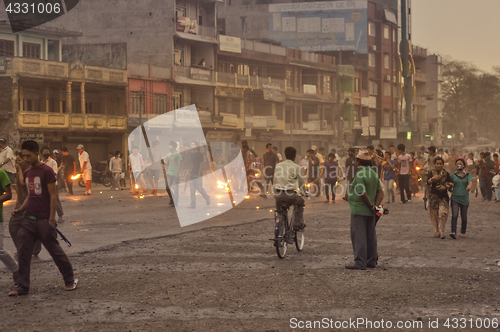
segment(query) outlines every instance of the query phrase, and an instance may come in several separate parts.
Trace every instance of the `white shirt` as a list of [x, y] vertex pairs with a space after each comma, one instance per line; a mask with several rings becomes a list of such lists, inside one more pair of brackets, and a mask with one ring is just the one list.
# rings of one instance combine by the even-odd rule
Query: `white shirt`
[[133, 172], [142, 172], [144, 163], [142, 156], [142, 155], [138, 153], [137, 155], [132, 154], [129, 156], [130, 160], [130, 165]]
[[110, 161], [110, 171], [113, 173], [121, 173], [122, 171], [122, 162], [121, 158], [112, 157]]
[[6, 163], [6, 164], [0, 167], [2, 169], [9, 173], [16, 173], [15, 163], [15, 159], [14, 154], [11, 148], [7, 146], [0, 152], [0, 164], [4, 163], [8, 160], [11, 160], [10, 161]]
[[53, 159], [50, 156], [48, 159], [44, 161], [45, 164], [52, 168], [55, 174], [57, 175], [58, 171], [58, 169], [57, 162]]
[[86, 162], [85, 169], [81, 169], [81, 172], [82, 171], [92, 169], [92, 167], [90, 161], [89, 154], [85, 151], [84, 151], [77, 157], [79, 158], [80, 168], [84, 167], [83, 166], [83, 163]]

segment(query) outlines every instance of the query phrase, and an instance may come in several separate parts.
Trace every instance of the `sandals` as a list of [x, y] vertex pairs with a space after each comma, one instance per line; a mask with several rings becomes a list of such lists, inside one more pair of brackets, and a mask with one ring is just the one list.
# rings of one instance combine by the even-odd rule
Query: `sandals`
[[450, 237], [454, 239], [456, 239], [456, 234], [454, 233], [450, 233]]
[[76, 289], [79, 279], [74, 279], [74, 280], [73, 284], [65, 285], [65, 290], [68, 291], [72, 291]]

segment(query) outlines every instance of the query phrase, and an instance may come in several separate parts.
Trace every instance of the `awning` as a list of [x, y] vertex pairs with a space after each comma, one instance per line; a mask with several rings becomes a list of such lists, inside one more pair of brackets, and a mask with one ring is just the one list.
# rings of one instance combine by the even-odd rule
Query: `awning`
[[309, 94], [286, 94], [287, 99], [289, 100], [304, 101], [312, 102], [333, 103], [337, 103], [337, 101], [331, 98], [318, 96], [317, 95]]
[[182, 39], [199, 42], [203, 42], [215, 44], [219, 44], [217, 40], [215, 38], [204, 36], [192, 34], [181, 32], [175, 32], [175, 36]]
[[304, 68], [315, 69], [319, 69], [332, 72], [337, 72], [336, 67], [330, 64], [317, 63], [313, 62], [305, 61], [304, 60], [290, 59], [289, 64], [297, 66]]

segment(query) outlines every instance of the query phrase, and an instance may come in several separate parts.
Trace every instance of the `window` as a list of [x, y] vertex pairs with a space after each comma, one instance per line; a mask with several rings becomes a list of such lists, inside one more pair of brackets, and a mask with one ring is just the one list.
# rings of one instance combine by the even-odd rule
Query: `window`
[[165, 94], [161, 94], [155, 93], [154, 96], [154, 114], [162, 114], [167, 112], [167, 104], [168, 96]]
[[86, 101], [85, 106], [85, 113], [88, 114], [100, 114], [100, 102]]
[[389, 69], [390, 67], [390, 56], [388, 54], [384, 54], [384, 67], [385, 69]]
[[384, 25], [384, 38], [386, 39], [390, 39], [390, 30], [388, 26], [386, 25]]
[[384, 96], [390, 96], [391, 94], [391, 87], [390, 83], [384, 83]]
[[376, 110], [370, 110], [369, 113], [369, 125], [372, 126], [376, 126]]
[[393, 90], [393, 94], [394, 98], [398, 98], [399, 92], [399, 90], [398, 85], [394, 85]]
[[330, 93], [331, 91], [331, 76], [327, 75], [323, 77], [324, 82], [323, 87], [323, 92], [326, 93]]
[[375, 53], [369, 53], [368, 56], [368, 63], [370, 67], [375, 67], [376, 65], [376, 58]]
[[248, 65], [238, 65], [237, 71], [238, 69], [238, 75], [245, 75], [245, 76], [249, 75], [249, 72], [250, 70]]
[[376, 34], [376, 28], [375, 23], [371, 22], [369, 22], [368, 25], [368, 35], [370, 36], [374, 36], [375, 38]]
[[177, 109], [182, 107], [182, 93], [178, 92], [173, 92], [173, 109]]
[[227, 99], [225, 98], [218, 98], [218, 108], [219, 114], [222, 113], [228, 113], [227, 110]]
[[231, 113], [237, 115], [239, 118], [240, 112], [240, 100], [238, 99], [231, 99]]
[[144, 93], [143, 91], [132, 91], [131, 93], [130, 91], [131, 105], [131, 113], [134, 114], [144, 114], [144, 106], [145, 102]]
[[390, 113], [389, 111], [385, 111], [384, 113], [383, 124], [384, 127], [390, 127]]
[[372, 95], [378, 95], [378, 84], [376, 82], [372, 81], [370, 81], [369, 84], [369, 94]]
[[0, 56], [11, 57], [15, 56], [14, 55], [14, 41], [4, 40], [0, 40]]
[[27, 43], [23, 43], [23, 57], [28, 58], [36, 59], [40, 59], [40, 45], [38, 44]]
[[359, 78], [355, 78], [354, 87], [354, 91], [356, 92], [360, 92], [360, 89]]
[[288, 88], [294, 88], [294, 75], [293, 71], [289, 70], [287, 70], [286, 73], [286, 84]]

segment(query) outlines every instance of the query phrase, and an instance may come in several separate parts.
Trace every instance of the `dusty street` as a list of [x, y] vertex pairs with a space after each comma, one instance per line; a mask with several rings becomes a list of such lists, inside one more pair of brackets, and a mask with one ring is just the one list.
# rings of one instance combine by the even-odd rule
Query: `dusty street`
[[[66, 211], [65, 222], [58, 227], [74, 245], [70, 248], [60, 242], [68, 253], [80, 282], [75, 292], [65, 292], [57, 269], [45, 251], [32, 264], [30, 295], [16, 298], [6, 297], [13, 283], [4, 266], [0, 266], [0, 290], [5, 296], [0, 305], [0, 331], [282, 331], [303, 330], [290, 322], [321, 320], [345, 321], [365, 318], [373, 321], [392, 321], [394, 331], [398, 321], [414, 324], [421, 318], [422, 328], [398, 330], [430, 330], [428, 323], [439, 318], [437, 331], [452, 330], [452, 318], [466, 318], [466, 327], [458, 330], [473, 331], [478, 323], [500, 319], [500, 269], [499, 224], [500, 204], [481, 202], [479, 197], [470, 199], [468, 238], [453, 240], [449, 237], [444, 240], [433, 238], [428, 213], [423, 207], [421, 196], [406, 205], [389, 204], [390, 215], [382, 217], [377, 227], [380, 268], [363, 271], [345, 270], [344, 265], [353, 259], [349, 231], [350, 217], [348, 204], [337, 197], [337, 203], [325, 204], [323, 197], [307, 201], [305, 216], [307, 224], [305, 249], [300, 253], [290, 246], [286, 259], [279, 260], [270, 240], [273, 236], [273, 199], [251, 198], [225, 214], [192, 226], [180, 227], [166, 196], [137, 198], [124, 191], [118, 193], [103, 189], [92, 196], [61, 197]], [[5, 231], [7, 248], [14, 253], [11, 239]], [[375, 330], [363, 326], [345, 329], [362, 331]], [[11, 203], [4, 210], [6, 220], [13, 208]], [[449, 317], [450, 329], [444, 325]], [[449, 220], [446, 229], [449, 234]]]

